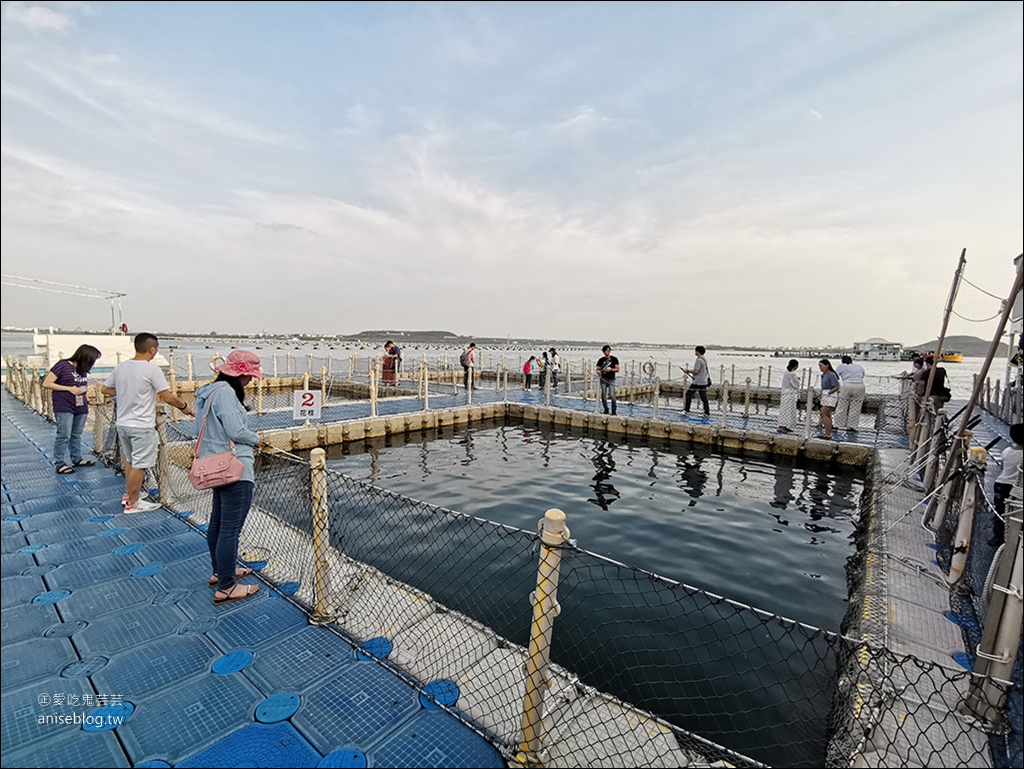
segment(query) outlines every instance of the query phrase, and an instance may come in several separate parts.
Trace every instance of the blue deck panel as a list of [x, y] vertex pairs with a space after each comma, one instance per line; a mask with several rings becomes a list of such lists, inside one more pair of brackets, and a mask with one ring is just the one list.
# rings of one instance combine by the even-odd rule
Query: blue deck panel
[[5, 607], [0, 613], [0, 636], [3, 640], [4, 654], [9, 645], [27, 639], [41, 636], [46, 629], [60, 620], [55, 607], [51, 605], [38, 605], [29, 603], [17, 605], [13, 605], [8, 608], [5, 601]]
[[291, 721], [324, 754], [344, 746], [356, 746], [365, 751], [365, 747], [375, 742], [385, 732], [394, 730], [406, 718], [420, 708], [415, 691], [384, 668], [371, 661], [362, 661], [345, 667], [342, 672], [303, 696], [303, 707]]
[[[339, 747], [388, 761], [407, 761], [409, 766], [434, 766], [441, 757], [458, 758], [451, 766], [501, 766], [499, 754], [476, 734], [445, 714], [423, 711], [413, 688], [374, 662], [356, 662], [352, 646], [338, 634], [309, 624], [302, 610], [263, 583], [258, 597], [220, 607], [214, 607], [205, 537], [163, 509], [133, 516], [121, 513], [122, 480], [105, 467], [80, 468], [72, 477], [55, 476], [51, 456], [54, 427], [3, 392], [0, 453], [3, 484], [2, 673], [3, 695], [0, 713], [1, 766], [6, 767], [126, 767], [152, 762], [182, 766], [316, 766]], [[101, 696], [123, 700], [128, 717], [115, 729], [88, 732], [75, 723], [55, 724], [54, 717], [95, 716]], [[239, 672], [213, 673], [214, 662], [237, 650], [252, 652], [252, 660]], [[288, 700], [299, 709], [264, 713], [268, 701]], [[161, 569], [153, 576], [131, 576], [149, 569]]]
[[210, 747], [177, 764], [179, 768], [198, 767], [280, 767], [284, 769], [295, 767], [315, 767], [321, 759], [320, 754], [287, 722], [272, 724], [253, 723]]
[[60, 603], [60, 615], [65, 622], [76, 619], [86, 618], [90, 620], [111, 612], [117, 611], [141, 604], [151, 603], [155, 597], [164, 590], [151, 580], [129, 578], [107, 581], [89, 588], [75, 591], [66, 599]]
[[0, 766], [11, 767], [49, 769], [88, 767], [127, 767], [131, 766], [113, 733], [108, 731], [91, 733], [86, 733], [72, 726], [49, 726], [54, 730], [60, 730], [62, 736], [46, 741], [44, 750], [35, 745], [18, 751], [5, 751]]
[[301, 692], [327, 677], [336, 675], [342, 666], [355, 663], [353, 649], [349, 644], [325, 628], [308, 626], [293, 635], [286, 636], [272, 644], [261, 648], [253, 664], [247, 671], [247, 675], [266, 693], [288, 689]]

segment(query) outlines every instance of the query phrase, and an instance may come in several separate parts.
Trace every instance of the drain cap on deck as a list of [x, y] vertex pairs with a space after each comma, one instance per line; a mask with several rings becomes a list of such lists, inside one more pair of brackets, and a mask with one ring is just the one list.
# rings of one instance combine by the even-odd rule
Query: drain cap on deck
[[295, 692], [282, 692], [273, 695], [265, 700], [257, 707], [255, 715], [257, 721], [267, 724], [275, 723], [286, 720], [297, 712], [301, 704], [301, 697]]
[[362, 647], [362, 650], [356, 650], [356, 659], [361, 660], [367, 660], [372, 658], [382, 659], [386, 659], [390, 654], [393, 648], [392, 642], [384, 636], [369, 639]]
[[32, 600], [32, 604], [43, 605], [52, 605], [70, 596], [71, 592], [67, 590], [54, 590], [37, 595]]
[[318, 769], [366, 769], [367, 765], [365, 754], [358, 750], [346, 749], [334, 751], [323, 758], [318, 764]]
[[226, 675], [240, 671], [246, 668], [251, 662], [253, 658], [252, 652], [245, 650], [236, 650], [224, 655], [216, 660], [211, 667], [212, 672], [219, 675]]

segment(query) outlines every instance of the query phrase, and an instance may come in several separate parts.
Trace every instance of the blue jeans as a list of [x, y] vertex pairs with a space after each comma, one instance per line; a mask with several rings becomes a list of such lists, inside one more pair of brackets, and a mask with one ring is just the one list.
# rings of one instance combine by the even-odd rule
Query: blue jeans
[[606, 396], [610, 397], [611, 403], [611, 414], [615, 416], [617, 404], [615, 393], [615, 381], [601, 378], [600, 384], [601, 401], [604, 413], [609, 413], [608, 405]]
[[238, 556], [238, 539], [251, 505], [254, 489], [254, 483], [250, 481], [238, 481], [227, 485], [213, 489], [213, 503], [207, 535], [213, 573], [218, 576], [218, 591], [229, 591], [236, 583], [235, 573]]
[[81, 438], [87, 419], [87, 414], [75, 414], [67, 412], [58, 412], [54, 414], [56, 421], [56, 434], [54, 448], [54, 458], [58, 467], [65, 465], [70, 465], [83, 459]]

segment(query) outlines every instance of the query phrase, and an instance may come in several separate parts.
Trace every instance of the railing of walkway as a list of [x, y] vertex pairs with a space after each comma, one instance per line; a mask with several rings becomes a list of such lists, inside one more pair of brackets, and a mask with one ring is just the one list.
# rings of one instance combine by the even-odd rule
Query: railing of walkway
[[[668, 765], [720, 761], [734, 765], [849, 766], [856, 764], [921, 766], [986, 764], [993, 757], [993, 742], [1012, 737], [1013, 702], [1019, 702], [1020, 681], [998, 667], [983, 675], [948, 668], [783, 618], [603, 557], [571, 539], [564, 517], [550, 510], [536, 532], [523, 531], [393, 494], [326, 469], [321, 451], [310, 460], [277, 451], [259, 456], [253, 510], [243, 530], [239, 551], [273, 584], [291, 585], [315, 622], [334, 622], [368, 653], [402, 674], [429, 697], [437, 697], [429, 681], [451, 680], [462, 693], [452, 713], [479, 730], [512, 760], [532, 764], [584, 761], [594, 765]], [[167, 507], [201, 528], [209, 520], [210, 492], [196, 492], [187, 481], [192, 439], [175, 423], [162, 420], [160, 459], [152, 484]], [[97, 453], [111, 466], [119, 463], [110, 403], [95, 407]], [[8, 382], [13, 392], [47, 413], [34, 377]], [[1019, 557], [1004, 583], [1008, 607], [1021, 598]], [[977, 739], [978, 707], [986, 707], [993, 740]], [[976, 694], [973, 710], [964, 707], [963, 692]], [[1019, 556], [1019, 512], [1015, 530]]]

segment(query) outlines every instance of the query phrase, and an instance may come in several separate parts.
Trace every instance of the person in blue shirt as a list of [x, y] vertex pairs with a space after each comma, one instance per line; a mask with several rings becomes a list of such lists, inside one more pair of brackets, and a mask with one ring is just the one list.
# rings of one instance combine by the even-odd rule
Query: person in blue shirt
[[237, 568], [239, 536], [249, 512], [254, 492], [254, 448], [265, 446], [263, 436], [249, 429], [244, 387], [254, 378], [263, 378], [259, 357], [246, 350], [235, 350], [229, 354], [224, 363], [217, 367], [218, 374], [214, 381], [201, 387], [196, 393], [195, 413], [202, 436], [197, 456], [202, 457], [233, 451], [244, 469], [238, 481], [214, 488], [207, 538], [212, 568], [209, 585], [216, 588], [213, 605], [221, 605], [250, 597], [260, 590], [257, 585], [243, 584], [237, 581], [253, 573], [250, 567]]
[[839, 377], [828, 359], [821, 359], [818, 364], [821, 375], [820, 418], [824, 430], [823, 437], [828, 439], [832, 438], [833, 426], [832, 414], [838, 402], [838, 393], [840, 389], [840, 382]]

